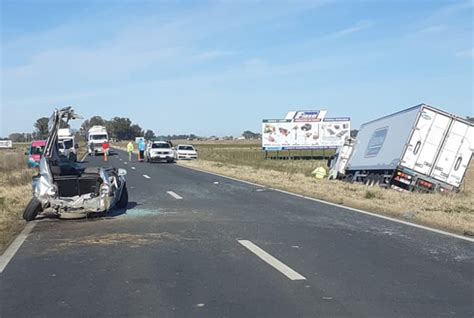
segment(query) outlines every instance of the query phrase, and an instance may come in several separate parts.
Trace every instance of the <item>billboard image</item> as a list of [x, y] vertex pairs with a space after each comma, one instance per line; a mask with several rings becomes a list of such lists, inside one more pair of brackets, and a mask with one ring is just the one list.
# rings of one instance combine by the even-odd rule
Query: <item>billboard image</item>
[[294, 118], [288, 119], [263, 120], [262, 125], [262, 149], [270, 151], [275, 150], [299, 150], [312, 149], [335, 148], [343, 145], [345, 140], [350, 137], [350, 118], [322, 118], [318, 115], [324, 112], [315, 111], [307, 112], [296, 112]]

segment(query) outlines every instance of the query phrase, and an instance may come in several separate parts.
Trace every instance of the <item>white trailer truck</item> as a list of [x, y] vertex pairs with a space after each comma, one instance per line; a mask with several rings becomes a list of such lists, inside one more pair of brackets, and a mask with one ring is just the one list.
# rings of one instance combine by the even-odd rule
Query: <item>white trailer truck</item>
[[96, 154], [103, 153], [102, 145], [106, 142], [108, 142], [108, 134], [105, 126], [92, 126], [88, 131], [87, 137], [88, 141], [88, 151], [89, 155], [93, 155], [95, 156]]
[[360, 129], [350, 157], [344, 169], [335, 165], [339, 160], [333, 160], [334, 165], [330, 168], [337, 171], [344, 171], [343, 177], [352, 181], [389, 186], [398, 190], [431, 192], [436, 191], [458, 191], [462, 183], [474, 150], [474, 125], [468, 121], [425, 104], [421, 104], [402, 111], [363, 124]]
[[58, 140], [59, 152], [69, 158], [70, 160], [75, 162], [77, 159], [76, 152], [76, 148], [77, 146], [75, 142], [75, 136], [74, 136], [69, 128], [60, 128], [62, 129], [58, 129]]

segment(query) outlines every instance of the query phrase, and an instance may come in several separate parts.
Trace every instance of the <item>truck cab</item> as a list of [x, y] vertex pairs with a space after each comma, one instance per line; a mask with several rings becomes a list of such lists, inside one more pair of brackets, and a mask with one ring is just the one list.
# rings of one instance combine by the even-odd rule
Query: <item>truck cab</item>
[[109, 140], [107, 131], [105, 127], [103, 126], [94, 126], [89, 129], [88, 134], [88, 151], [89, 155], [92, 155], [101, 154], [105, 151], [101, 148], [103, 144], [108, 142]]
[[60, 154], [65, 156], [72, 161], [76, 161], [77, 159], [76, 152], [76, 148], [75, 137], [71, 132], [69, 128], [62, 128], [58, 130], [58, 140], [59, 152]]
[[355, 142], [355, 139], [351, 138], [347, 138], [343, 146], [340, 147], [336, 150], [336, 154], [330, 157], [328, 161], [329, 172], [328, 175], [328, 179], [340, 179], [344, 178], [345, 174], [346, 167], [353, 150]]

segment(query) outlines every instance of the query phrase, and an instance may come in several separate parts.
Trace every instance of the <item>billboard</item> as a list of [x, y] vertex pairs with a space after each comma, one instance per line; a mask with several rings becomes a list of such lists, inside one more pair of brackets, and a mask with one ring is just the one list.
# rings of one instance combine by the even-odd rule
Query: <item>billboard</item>
[[0, 148], [12, 148], [13, 144], [11, 140], [0, 140]]
[[326, 111], [297, 111], [293, 118], [281, 119], [265, 119], [262, 123], [262, 149], [267, 151], [288, 150], [297, 150], [335, 148], [343, 145], [345, 140], [350, 137], [350, 118], [324, 118]]

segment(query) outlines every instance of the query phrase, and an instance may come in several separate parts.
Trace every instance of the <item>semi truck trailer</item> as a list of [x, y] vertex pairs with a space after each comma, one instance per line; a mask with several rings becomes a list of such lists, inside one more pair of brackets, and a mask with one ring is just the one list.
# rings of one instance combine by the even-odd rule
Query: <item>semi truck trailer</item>
[[458, 191], [462, 184], [474, 150], [474, 125], [469, 121], [436, 108], [425, 104], [421, 104], [404, 110], [366, 123], [361, 126], [355, 142], [339, 149], [345, 153], [350, 152], [348, 161], [338, 160], [338, 153], [331, 162], [330, 170], [340, 178], [356, 182], [361, 182], [371, 185], [378, 184], [399, 190], [428, 192], [441, 191]]

